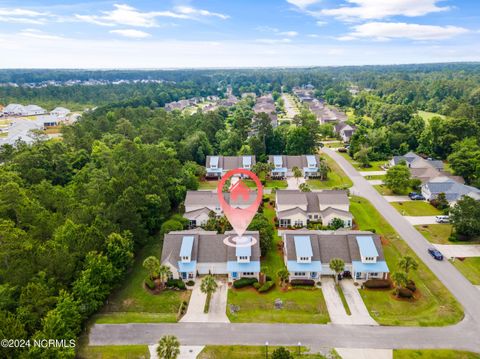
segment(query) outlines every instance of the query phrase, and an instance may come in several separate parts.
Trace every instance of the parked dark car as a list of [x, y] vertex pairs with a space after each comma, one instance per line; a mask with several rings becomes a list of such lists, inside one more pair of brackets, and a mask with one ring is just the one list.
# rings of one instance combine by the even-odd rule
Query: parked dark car
[[425, 197], [422, 195], [418, 193], [412, 192], [413, 193], [409, 194], [409, 198], [412, 200], [425, 200]]
[[431, 256], [435, 259], [440, 261], [444, 258], [441, 252], [434, 248], [429, 248], [428, 251]]

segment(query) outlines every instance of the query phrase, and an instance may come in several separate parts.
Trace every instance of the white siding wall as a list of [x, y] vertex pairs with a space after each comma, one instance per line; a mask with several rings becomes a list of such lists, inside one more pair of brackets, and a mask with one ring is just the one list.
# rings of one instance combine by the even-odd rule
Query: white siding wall
[[227, 264], [226, 262], [210, 263], [198, 263], [197, 261], [197, 270], [200, 275], [204, 275], [209, 274], [209, 270], [211, 274], [227, 274]]
[[303, 221], [303, 225], [306, 226], [307, 221], [308, 217], [300, 213], [296, 213], [298, 214], [293, 214], [289, 216], [285, 216], [280, 219], [290, 219], [291, 221], [291, 225], [294, 226], [296, 221], [299, 220]]
[[352, 219], [350, 217], [338, 214], [333, 214], [333, 213], [323, 217], [322, 223], [323, 225], [327, 225], [335, 218], [339, 218], [343, 220], [344, 222], [346, 221], [350, 221], [351, 223]]

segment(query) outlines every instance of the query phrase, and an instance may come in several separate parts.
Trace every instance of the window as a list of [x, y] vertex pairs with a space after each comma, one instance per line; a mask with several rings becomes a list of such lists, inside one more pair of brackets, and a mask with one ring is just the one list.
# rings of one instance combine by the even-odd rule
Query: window
[[294, 224], [296, 226], [303, 226], [303, 221], [301, 220], [296, 220]]
[[249, 257], [247, 256], [239, 256], [239, 258], [238, 256], [239, 260], [248, 260]]
[[374, 272], [369, 274], [371, 275], [369, 276], [374, 276], [374, 277], [378, 276], [378, 273]]
[[314, 219], [318, 219], [318, 215], [316, 213], [314, 216]]
[[297, 276], [304, 276], [307, 274], [304, 272], [295, 272], [294, 275]]
[[317, 272], [311, 272], [311, 278], [316, 278], [317, 276]]
[[291, 222], [290, 219], [281, 219], [280, 221], [280, 225], [281, 227], [285, 227], [290, 226]]
[[243, 275], [246, 276], [250, 276], [254, 275], [254, 272], [243, 272]]
[[182, 261], [189, 261], [190, 259], [190, 257], [188, 256], [183, 256], [182, 259]]
[[300, 257], [300, 261], [309, 261], [310, 259], [310, 257]]

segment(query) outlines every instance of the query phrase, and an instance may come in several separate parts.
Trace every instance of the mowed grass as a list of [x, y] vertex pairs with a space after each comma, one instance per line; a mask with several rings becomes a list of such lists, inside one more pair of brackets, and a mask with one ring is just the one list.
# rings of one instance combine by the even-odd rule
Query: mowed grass
[[452, 224], [429, 224], [427, 225], [416, 225], [415, 227], [429, 242], [439, 244], [456, 244], [460, 242], [449, 242], [449, 238], [452, 232]]
[[385, 165], [387, 161], [371, 161], [369, 167], [363, 167], [356, 161], [351, 157], [350, 157], [348, 153], [343, 152], [339, 152], [339, 154], [349, 161], [354, 167], [356, 169], [359, 171], [382, 171], [384, 170], [381, 166]]
[[480, 285], [480, 257], [469, 257], [471, 258], [466, 258], [462, 260], [458, 258], [454, 260], [453, 264], [472, 284], [476, 285]]
[[180, 304], [184, 301], [188, 302], [191, 292], [187, 290], [185, 291], [165, 290], [155, 295], [151, 293], [144, 288], [143, 282], [148, 272], [143, 268], [142, 264], [145, 258], [151, 255], [157, 256], [159, 259], [161, 254], [161, 240], [157, 238], [149, 243], [139, 252], [133, 268], [125, 280], [122, 286], [111, 294], [106, 305], [94, 318], [96, 323], [137, 323], [160, 322], [176, 322]]
[[216, 190], [218, 185], [219, 181], [215, 180], [205, 180], [199, 182], [199, 190]]
[[360, 230], [374, 230], [383, 237], [383, 247], [385, 258], [391, 273], [396, 272], [398, 260], [405, 255], [409, 255], [416, 259], [419, 264], [418, 270], [411, 275], [417, 286], [417, 298], [413, 301], [395, 299], [392, 290], [360, 290], [361, 295], [372, 317], [381, 325], [428, 326], [438, 326], [449, 325], [460, 321], [463, 317], [463, 312], [458, 302], [421, 260], [417, 256], [369, 201], [364, 198], [353, 196], [351, 200], [350, 209]]
[[[197, 357], [197, 359], [261, 359], [266, 358], [266, 346], [248, 346], [233, 345], [229, 346], [206, 346]], [[319, 354], [309, 354], [305, 352], [309, 350], [304, 347], [300, 347], [301, 356], [297, 356], [298, 351], [298, 347], [292, 346], [290, 347], [285, 347], [293, 354], [295, 358], [300, 358], [321, 359], [325, 357]], [[274, 350], [278, 348], [278, 346], [268, 346], [268, 354], [270, 358]]]
[[408, 195], [408, 193], [413, 191], [412, 187], [407, 189], [403, 192], [399, 193], [393, 193], [393, 191], [389, 189], [386, 185], [382, 184], [383, 185], [373, 185], [374, 188], [383, 196], [402, 196]]
[[429, 203], [424, 201], [407, 201], [405, 202], [394, 202], [390, 203], [393, 207], [397, 209], [402, 215], [411, 216], [434, 216], [443, 214], [444, 213], [433, 206]]
[[146, 359], [150, 358], [148, 346], [144, 345], [127, 345], [123, 346], [92, 346], [82, 347], [77, 354], [77, 358], [82, 359]]
[[328, 178], [323, 181], [317, 179], [307, 180], [307, 184], [313, 189], [322, 189], [343, 188], [347, 188], [352, 187], [353, 183], [350, 179], [333, 159], [326, 154], [322, 154], [331, 170], [328, 174]]
[[480, 359], [480, 354], [469, 352], [463, 351], [435, 349], [429, 350], [405, 350], [393, 350], [393, 359]]

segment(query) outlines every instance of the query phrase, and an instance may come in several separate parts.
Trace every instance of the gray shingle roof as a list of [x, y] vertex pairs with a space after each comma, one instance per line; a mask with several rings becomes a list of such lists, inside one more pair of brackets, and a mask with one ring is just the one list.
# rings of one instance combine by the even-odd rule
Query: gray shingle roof
[[202, 205], [206, 207], [214, 207], [219, 203], [217, 193], [212, 191], [187, 191], [185, 202], [185, 206], [189, 206]]
[[[206, 161], [206, 168], [210, 167], [210, 161], [211, 157], [218, 157], [218, 168], [222, 168], [224, 170], [229, 170], [239, 168], [243, 168], [243, 156], [207, 156]], [[251, 164], [252, 168], [255, 163], [256, 163], [255, 156], [251, 155]]]
[[[282, 155], [282, 157], [283, 167], [286, 168], [291, 171], [294, 167], [298, 167], [299, 169], [303, 169], [303, 168], [308, 166], [307, 155], [292, 156]], [[274, 163], [274, 155], [269, 155], [268, 163]], [[314, 155], [316, 159], [317, 163], [319, 163], [319, 157], [318, 155]]]

